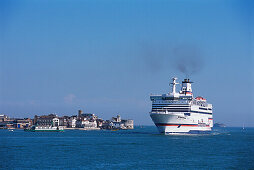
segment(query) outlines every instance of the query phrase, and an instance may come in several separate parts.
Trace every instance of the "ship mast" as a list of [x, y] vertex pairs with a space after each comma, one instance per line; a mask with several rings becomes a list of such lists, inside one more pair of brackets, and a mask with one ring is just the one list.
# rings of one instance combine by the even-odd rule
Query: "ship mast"
[[175, 77], [172, 78], [172, 83], [170, 83], [170, 86], [172, 84], [172, 95], [174, 96], [176, 93], [176, 84], [180, 84], [176, 82], [177, 78]]

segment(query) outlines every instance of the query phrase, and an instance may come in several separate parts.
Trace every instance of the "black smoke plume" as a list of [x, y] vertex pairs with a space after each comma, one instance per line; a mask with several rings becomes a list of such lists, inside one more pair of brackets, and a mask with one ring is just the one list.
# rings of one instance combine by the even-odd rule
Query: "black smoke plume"
[[171, 68], [173, 68], [182, 73], [185, 74], [186, 78], [189, 78], [189, 76], [199, 72], [202, 70], [204, 64], [203, 59], [201, 52], [201, 50], [195, 46], [186, 44], [177, 46], [163, 43], [149, 43], [151, 44], [146, 43], [148, 44], [143, 44], [142, 53], [143, 58], [146, 66], [150, 71], [154, 72], [172, 70]]
[[202, 70], [204, 64], [202, 54], [201, 56], [201, 52], [197, 47], [189, 45], [183, 45], [173, 48], [173, 54], [175, 62], [174, 61], [175, 67], [176, 69], [185, 75], [187, 79], [189, 76], [199, 72]]

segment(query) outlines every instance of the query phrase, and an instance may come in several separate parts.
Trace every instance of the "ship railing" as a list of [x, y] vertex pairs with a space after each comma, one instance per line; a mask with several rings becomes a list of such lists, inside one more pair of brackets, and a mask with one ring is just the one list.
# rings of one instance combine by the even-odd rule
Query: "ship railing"
[[186, 112], [179, 112], [175, 113], [177, 112], [173, 112], [159, 111], [153, 111], [148, 113], [150, 113], [150, 114], [154, 113], [159, 114], [181, 114]]
[[150, 94], [150, 96], [163, 96], [160, 94]]
[[188, 101], [180, 101], [182, 100], [178, 101], [168, 100], [165, 100], [161, 101], [157, 101], [153, 103], [163, 103], [176, 104], [189, 104], [192, 102]]

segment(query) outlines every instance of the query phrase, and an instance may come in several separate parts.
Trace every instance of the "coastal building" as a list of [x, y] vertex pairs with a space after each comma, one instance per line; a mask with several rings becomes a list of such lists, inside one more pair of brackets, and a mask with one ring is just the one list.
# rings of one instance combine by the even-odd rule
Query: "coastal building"
[[101, 128], [103, 124], [104, 120], [100, 118], [98, 118], [96, 119], [97, 127]]
[[30, 127], [32, 124], [32, 120], [29, 118], [26, 118], [22, 119], [15, 119], [13, 122], [13, 126], [14, 128], [23, 129]]
[[5, 129], [14, 128], [13, 123], [13, 121], [3, 121], [5, 122], [0, 122], [0, 129]]
[[97, 128], [97, 122], [94, 120], [83, 120], [82, 123], [82, 127], [85, 128]]
[[59, 117], [59, 126], [66, 127], [68, 127], [68, 119], [71, 117], [67, 116], [62, 116], [64, 117]]
[[127, 129], [134, 129], [134, 121], [130, 119], [126, 120], [122, 120], [122, 122], [124, 126], [122, 127], [125, 127]]
[[76, 128], [76, 126], [77, 116], [75, 115], [68, 118], [70, 119], [66, 120], [69, 122], [67, 124], [69, 125], [66, 127], [71, 128]]
[[60, 119], [56, 117], [52, 119], [52, 126], [55, 127], [59, 126]]
[[68, 119], [71, 118], [67, 116], [59, 117], [55, 114], [50, 114], [48, 115], [37, 116], [37, 114], [34, 118], [34, 124], [37, 126], [47, 127], [48, 126], [58, 127], [59, 126], [64, 127], [68, 127]]
[[78, 116], [76, 120], [74, 119], [75, 124], [76, 122], [76, 127], [79, 128], [89, 129], [98, 128], [97, 120], [98, 118], [95, 114], [87, 113], [83, 113], [83, 111], [81, 110], [78, 111]]
[[134, 121], [130, 119], [126, 120], [120, 118], [122, 117], [119, 115], [115, 116], [117, 117], [112, 117], [112, 119], [111, 120], [107, 120], [103, 122], [102, 127], [104, 129], [133, 129], [134, 127]]
[[0, 122], [4, 122], [9, 120], [9, 117], [7, 116], [8, 115], [0, 114]]
[[14, 128], [23, 129], [28, 127], [32, 125], [33, 123], [31, 119], [29, 118], [10, 118], [6, 115], [2, 114], [0, 116], [0, 128], [3, 129], [10, 129]]
[[35, 115], [34, 122], [35, 125], [40, 126], [52, 126], [53, 122], [53, 119], [57, 117], [57, 115], [53, 114], [48, 114], [50, 115], [45, 115], [39, 116]]
[[7, 115], [1, 114], [0, 117], [0, 129], [14, 128], [14, 127], [13, 123], [14, 119], [10, 119]]
[[108, 129], [133, 129], [133, 120], [129, 119], [127, 120], [121, 119], [121, 115], [118, 115], [110, 120], [105, 121], [94, 114], [90, 113], [85, 113], [81, 110], [79, 110], [77, 115], [69, 116], [64, 116], [60, 117], [55, 114], [43, 115], [39, 116], [35, 115], [34, 119], [26, 118], [21, 119], [19, 118], [11, 119], [7, 116], [2, 114], [0, 116], [0, 128], [22, 128], [27, 129], [33, 125], [36, 127], [41, 128], [57, 127], [66, 128], [77, 128], [81, 130], [87, 130]]

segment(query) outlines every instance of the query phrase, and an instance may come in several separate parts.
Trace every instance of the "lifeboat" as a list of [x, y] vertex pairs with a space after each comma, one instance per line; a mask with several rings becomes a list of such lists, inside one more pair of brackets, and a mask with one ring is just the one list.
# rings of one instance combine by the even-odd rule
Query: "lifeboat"
[[200, 96], [199, 96], [195, 98], [197, 100], [206, 101], [206, 99]]

